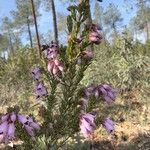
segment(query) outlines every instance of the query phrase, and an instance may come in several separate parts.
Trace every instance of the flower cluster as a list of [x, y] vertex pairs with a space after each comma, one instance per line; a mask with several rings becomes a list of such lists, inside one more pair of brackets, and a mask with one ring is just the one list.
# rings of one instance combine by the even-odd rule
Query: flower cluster
[[89, 61], [93, 59], [94, 55], [93, 51], [89, 49], [85, 49], [87, 50], [82, 51], [80, 55], [77, 60], [77, 64], [80, 65], [82, 61], [82, 59]]
[[33, 78], [37, 81], [35, 88], [35, 90], [36, 98], [40, 98], [44, 96], [47, 96], [47, 91], [46, 87], [45, 87], [43, 82], [41, 80], [40, 82], [41, 71], [39, 67], [35, 67], [34, 69], [33, 67], [32, 74]]
[[97, 45], [101, 43], [102, 39], [101, 32], [100, 34], [101, 28], [95, 24], [92, 24], [90, 27], [89, 37], [89, 41], [90, 41], [95, 44], [97, 44]]
[[15, 124], [17, 120], [21, 123], [22, 123], [24, 128], [25, 128], [27, 132], [30, 136], [34, 136], [34, 131], [35, 129], [38, 130], [40, 129], [40, 126], [36, 123], [35, 123], [31, 117], [27, 117], [23, 115], [17, 114], [13, 112], [12, 113], [8, 113], [4, 115], [1, 116], [0, 133], [0, 143], [5, 143], [6, 145], [9, 141], [14, 139], [15, 138], [15, 134], [16, 126]]
[[[109, 104], [114, 101], [116, 96], [116, 92], [110, 85], [106, 84], [96, 85], [92, 84], [83, 89], [83, 96], [81, 99], [81, 109], [80, 126], [81, 132], [85, 138], [89, 138], [93, 132], [96, 126], [94, 122], [95, 117], [96, 116], [89, 112], [87, 114], [86, 109], [91, 96], [93, 96], [97, 99], [99, 99], [101, 97]], [[89, 37], [89, 41], [92, 43], [96, 44], [100, 44], [102, 39], [101, 32], [100, 34], [101, 29], [100, 27], [94, 24], [93, 23], [90, 27]], [[114, 124], [112, 120], [108, 118], [106, 118], [102, 124], [105, 129], [110, 133], [114, 130]], [[88, 50], [86, 50], [81, 53], [81, 55], [82, 57], [88, 60], [91, 60], [94, 56], [93, 52]]]
[[63, 66], [60, 61], [59, 61], [57, 57], [58, 57], [59, 51], [59, 47], [57, 43], [55, 43], [52, 41], [48, 46], [48, 48], [46, 50], [46, 57], [48, 60], [47, 70], [52, 74], [55, 75], [58, 73], [62, 72], [64, 70]]
[[91, 134], [95, 128], [96, 126], [94, 122], [95, 117], [96, 116], [90, 113], [84, 113], [86, 114], [82, 114], [80, 120], [80, 126], [81, 132], [85, 138], [89, 138]]
[[52, 61], [51, 59], [48, 63], [47, 70], [51, 73], [55, 75], [56, 74], [59, 72], [62, 72], [63, 71], [63, 67], [59, 61], [60, 60], [54, 59]]
[[6, 114], [1, 117], [0, 132], [0, 143], [7, 143], [15, 137], [15, 127], [16, 129], [15, 125], [16, 117], [17, 117], [15, 113], [10, 113], [12, 114]]
[[87, 87], [84, 89], [84, 93], [83, 96], [88, 99], [90, 96], [95, 96], [97, 99], [101, 97], [109, 104], [113, 102], [114, 101], [116, 97], [116, 93], [117, 93], [115, 89], [113, 89], [110, 85], [106, 84], [102, 84], [97, 86], [98, 85], [91, 84], [91, 85]]
[[[91, 96], [93, 96], [97, 99], [101, 97], [105, 99], [105, 101], [109, 104], [114, 101], [116, 96], [116, 92], [112, 87], [107, 84], [102, 84], [97, 86], [93, 84], [91, 84], [91, 85], [85, 88], [83, 92], [83, 98], [81, 98], [81, 108], [83, 113], [85, 111], [87, 106], [88, 106], [88, 102]], [[93, 123], [95, 116], [89, 113], [85, 113], [81, 116], [80, 121], [80, 126], [81, 132], [85, 138], [91, 137], [90, 136], [93, 131], [95, 127], [95, 124]], [[110, 133], [114, 130], [114, 124], [112, 120], [108, 118], [106, 118], [103, 122], [102, 124], [105, 129]], [[88, 122], [85, 118], [85, 116], [89, 116], [90, 118], [89, 117]], [[90, 119], [93, 118], [92, 120]], [[90, 125], [90, 129], [89, 127]]]
[[39, 82], [39, 84], [38, 82], [35, 88], [36, 99], [37, 98], [41, 98], [40, 97], [48, 95], [47, 94], [47, 90], [43, 83], [44, 82]]
[[19, 114], [18, 117], [19, 122], [23, 124], [23, 126], [26, 130], [29, 135], [33, 137], [34, 135], [35, 137], [35, 130], [40, 130], [40, 126], [36, 123], [33, 121], [32, 117], [28, 117], [27, 115], [27, 117], [23, 115]]

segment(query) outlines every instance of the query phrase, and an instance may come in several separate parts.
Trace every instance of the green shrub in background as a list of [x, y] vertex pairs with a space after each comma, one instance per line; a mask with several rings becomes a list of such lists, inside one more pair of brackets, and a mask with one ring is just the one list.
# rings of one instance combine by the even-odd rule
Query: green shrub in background
[[30, 95], [31, 96], [32, 87], [33, 83], [31, 75], [31, 69], [32, 67], [36, 62], [38, 65], [39, 61], [39, 60], [34, 49], [23, 48], [16, 51], [15, 55], [11, 56], [6, 60], [1, 60], [0, 68], [1, 66], [0, 73], [0, 88], [1, 86], [0, 94], [1, 108], [3, 108], [5, 106], [9, 107], [10, 106], [20, 105], [22, 109], [27, 111], [28, 109], [28, 107], [27, 106], [31, 103], [27, 101]]

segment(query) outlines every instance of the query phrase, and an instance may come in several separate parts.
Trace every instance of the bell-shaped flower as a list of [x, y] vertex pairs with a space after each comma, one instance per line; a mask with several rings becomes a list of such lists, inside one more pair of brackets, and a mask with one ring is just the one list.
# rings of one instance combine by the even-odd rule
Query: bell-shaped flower
[[14, 123], [12, 122], [13, 123], [9, 123], [8, 126], [7, 137], [10, 141], [11, 140], [15, 137], [15, 130], [16, 128]]
[[89, 41], [93, 43], [98, 45], [99, 44], [100, 44], [102, 40], [102, 36], [97, 32], [91, 31], [89, 34]]
[[117, 94], [116, 90], [115, 90], [110, 86], [107, 84], [103, 84], [99, 86], [99, 89], [100, 93], [108, 104], [112, 103], [115, 99], [116, 97], [116, 92]]
[[93, 51], [91, 50], [86, 50], [81, 53], [83, 54], [81, 54], [83, 58], [89, 60], [93, 59], [94, 55]]
[[18, 118], [19, 122], [23, 124], [27, 122], [28, 120], [26, 116], [19, 114], [18, 113]]
[[97, 99], [99, 96], [99, 90], [97, 86], [93, 84], [91, 84], [91, 85], [85, 88], [84, 91], [84, 97], [89, 98], [91, 96], [95, 96]]
[[35, 90], [36, 98], [40, 98], [40, 97], [48, 95], [47, 94], [47, 90], [43, 83], [41, 82], [39, 82], [36, 86]]
[[10, 121], [14, 123], [15, 122], [17, 117], [16, 113], [12, 112], [10, 115]]
[[40, 128], [40, 126], [36, 123], [35, 123], [31, 117], [27, 117], [23, 115], [20, 115], [19, 113], [18, 118], [19, 122], [21, 122], [25, 128], [27, 132], [30, 136], [34, 136], [35, 134], [35, 130], [39, 130]]
[[55, 59], [56, 60], [52, 60], [48, 62], [48, 66], [47, 67], [48, 71], [54, 75], [58, 73], [63, 71], [63, 69], [64, 69], [59, 60]]
[[100, 32], [102, 30], [100, 26], [96, 24], [92, 24], [90, 27], [90, 31], [96, 32]]
[[55, 49], [51, 48], [50, 47], [47, 51], [47, 58], [49, 59], [53, 59], [57, 57], [58, 53]]
[[11, 141], [15, 136], [15, 124], [14, 124], [16, 120], [16, 116], [17, 117], [15, 113], [13, 112], [11, 113], [8, 114], [8, 113], [2, 116], [1, 119], [2, 124], [0, 126], [0, 142], [8, 143], [10, 139]]
[[104, 128], [105, 128], [108, 133], [112, 133], [114, 130], [115, 123], [109, 118], [106, 118], [102, 124]]
[[81, 132], [85, 138], [89, 138], [90, 136], [93, 132], [96, 126], [94, 122], [95, 117], [96, 116], [90, 113], [85, 113], [87, 114], [82, 114], [80, 120], [80, 126]]
[[8, 120], [8, 119], [10, 115], [10, 114], [7, 113], [7, 114], [1, 116], [1, 121], [2, 123]]
[[52, 41], [49, 45], [47, 49], [46, 50], [46, 58], [50, 60], [56, 58], [58, 54], [58, 50], [59, 50], [58, 44]]
[[32, 75], [35, 80], [39, 80], [39, 79], [41, 75], [40, 68], [39, 67], [35, 67], [32, 71]]
[[5, 142], [7, 141], [7, 137], [8, 127], [8, 122], [6, 121], [1, 124], [0, 125], [0, 143]]

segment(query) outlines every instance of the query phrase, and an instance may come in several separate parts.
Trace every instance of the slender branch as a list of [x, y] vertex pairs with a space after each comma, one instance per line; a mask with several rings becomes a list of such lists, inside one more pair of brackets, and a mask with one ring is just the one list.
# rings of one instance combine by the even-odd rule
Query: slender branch
[[51, 0], [52, 9], [53, 21], [54, 35], [54, 39], [57, 44], [58, 42], [58, 31], [57, 22], [57, 18], [56, 13], [54, 0]]
[[32, 8], [33, 15], [34, 19], [35, 28], [36, 32], [36, 36], [38, 45], [39, 55], [41, 58], [41, 53], [40, 40], [38, 30], [36, 17], [35, 10], [35, 8], [33, 0], [31, 0]]
[[32, 49], [33, 48], [32, 35], [31, 35], [30, 22], [29, 18], [27, 16], [27, 22], [28, 32], [30, 41], [30, 45]]

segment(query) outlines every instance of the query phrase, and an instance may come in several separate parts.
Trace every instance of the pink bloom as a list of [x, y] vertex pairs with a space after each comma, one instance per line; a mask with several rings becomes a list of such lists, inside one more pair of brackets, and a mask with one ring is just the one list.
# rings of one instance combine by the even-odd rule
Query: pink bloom
[[94, 55], [93, 51], [89, 50], [86, 50], [82, 52], [82, 57], [89, 60], [92, 59], [93, 59]]
[[10, 115], [8, 113], [4, 115], [2, 115], [1, 120], [2, 123], [8, 120], [8, 119]]
[[47, 68], [49, 72], [55, 75], [56, 74], [59, 72], [62, 72], [63, 71], [63, 67], [59, 61], [60, 60], [54, 59], [56, 60], [52, 60], [48, 62], [48, 64]]
[[98, 32], [91, 31], [89, 34], [89, 41], [93, 42], [91, 43], [100, 44], [101, 43], [102, 37]]
[[35, 136], [34, 129], [34, 128], [28, 125], [26, 125], [24, 126], [27, 132], [31, 137]]
[[115, 99], [116, 98], [116, 94], [117, 94], [116, 90], [113, 89], [110, 85], [106, 84], [103, 84], [99, 86], [99, 91], [100, 93], [108, 104], [112, 103]]
[[81, 117], [80, 122], [80, 126], [81, 132], [85, 138], [89, 138], [90, 136], [93, 132], [96, 126], [94, 122], [95, 116], [90, 113], [85, 113], [87, 114], [83, 114]]
[[23, 115], [18, 115], [18, 119], [20, 123], [21, 122], [25, 128], [27, 132], [30, 136], [34, 136], [35, 134], [34, 135], [35, 130], [40, 130], [40, 126], [36, 123], [35, 123], [31, 117], [27, 117]]
[[9, 140], [14, 138], [15, 136], [15, 128], [16, 130], [14, 123], [9, 123], [8, 128], [7, 136]]
[[3, 122], [0, 126], [0, 143], [8, 141], [7, 140], [7, 136], [8, 126], [8, 122], [7, 121]]
[[37, 84], [36, 87], [35, 91], [37, 99], [38, 98], [39, 98], [43, 96], [46, 96], [47, 94], [47, 90], [43, 83], [41, 82]]
[[36, 80], [39, 80], [41, 74], [40, 69], [39, 67], [35, 67], [32, 71], [33, 78]]
[[101, 27], [95, 24], [92, 24], [90, 28], [90, 31], [98, 32], [102, 30]]
[[112, 133], [114, 129], [115, 124], [114, 123], [111, 119], [107, 118], [106, 118], [103, 123], [104, 128], [106, 129], [108, 133]]
[[18, 117], [19, 122], [21, 122], [23, 124], [27, 122], [28, 121], [26, 116], [22, 115], [19, 114]]
[[17, 115], [13, 112], [10, 114], [10, 120], [13, 122], [17, 121], [16, 120]]
[[46, 50], [46, 58], [50, 60], [56, 58], [58, 54], [58, 50], [59, 50], [58, 44], [52, 41], [49, 45], [47, 49]]

